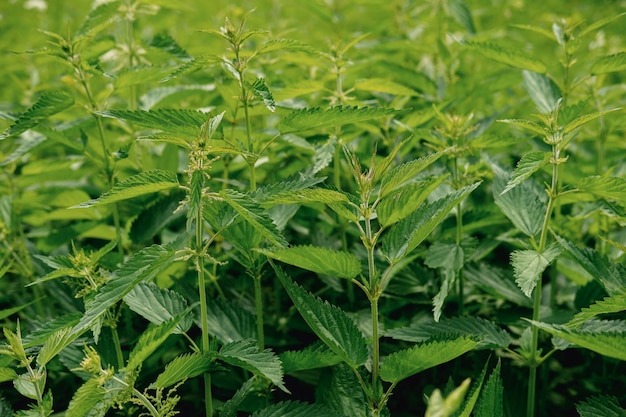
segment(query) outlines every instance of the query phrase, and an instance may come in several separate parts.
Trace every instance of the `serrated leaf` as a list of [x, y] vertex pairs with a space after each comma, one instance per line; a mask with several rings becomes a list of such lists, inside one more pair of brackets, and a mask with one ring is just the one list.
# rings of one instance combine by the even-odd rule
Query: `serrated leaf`
[[94, 35], [103, 29], [114, 21], [120, 17], [118, 13], [121, 3], [120, 1], [108, 1], [100, 4], [90, 11], [75, 34], [75, 38]]
[[604, 356], [626, 361], [626, 351], [624, 347], [626, 343], [626, 331], [609, 331], [601, 332], [590, 330], [573, 329], [565, 325], [550, 324], [534, 321], [530, 321], [533, 325], [553, 335], [561, 338], [587, 349], [591, 350]]
[[280, 268], [273, 265], [276, 273], [294, 304], [313, 332], [336, 354], [345, 362], [354, 369], [366, 362], [368, 356], [366, 343], [363, 335], [354, 322], [340, 309], [312, 295], [291, 280]]
[[433, 341], [429, 343], [414, 346], [408, 349], [402, 350], [391, 354], [384, 359], [380, 369], [380, 376], [383, 381], [390, 382], [395, 384], [411, 376], [423, 371], [454, 359], [473, 349], [478, 343], [466, 337], [460, 337], [454, 339], [438, 341]]
[[207, 303], [208, 324], [213, 334], [224, 344], [256, 337], [256, 322], [253, 314], [236, 303], [217, 299]]
[[547, 129], [535, 122], [527, 120], [521, 119], [499, 119], [498, 122], [510, 124], [520, 127], [535, 133], [542, 137], [546, 137], [549, 133]]
[[526, 296], [531, 297], [532, 292], [546, 267], [554, 261], [561, 253], [562, 249], [560, 245], [554, 243], [549, 246], [541, 253], [534, 250], [518, 250], [511, 253], [511, 261], [514, 271], [516, 282], [522, 291]]
[[307, 44], [295, 39], [273, 39], [264, 43], [257, 48], [257, 53], [265, 53], [283, 50], [298, 51], [313, 53], [317, 52], [315, 49]]
[[189, 379], [202, 374], [210, 370], [214, 367], [214, 356], [200, 353], [191, 353], [178, 356], [168, 363], [164, 370], [157, 378], [155, 382], [151, 384], [151, 388], [166, 388], [179, 382], [185, 379]]
[[460, 190], [452, 192], [434, 202], [422, 205], [412, 214], [391, 227], [382, 239], [382, 253], [392, 263], [397, 261], [413, 250], [428, 237], [428, 236], [446, 217], [450, 211], [480, 185], [480, 181]]
[[369, 78], [367, 79], [359, 80], [354, 83], [354, 89], [388, 94], [400, 96], [419, 96], [420, 94], [414, 90], [402, 84], [398, 83], [386, 78]]
[[18, 374], [12, 368], [4, 367], [0, 367], [0, 383], [15, 380], [18, 376]]
[[73, 334], [71, 326], [68, 326], [55, 332], [48, 337], [41, 348], [37, 356], [37, 363], [43, 367], [52, 359], [64, 348], [77, 338], [77, 334]]
[[485, 57], [500, 63], [516, 68], [528, 70], [540, 73], [545, 73], [547, 69], [544, 63], [539, 60], [533, 58], [517, 49], [505, 48], [492, 43], [480, 42], [464, 42], [463, 45], [470, 50], [479, 53]]
[[586, 308], [584, 308], [572, 318], [566, 325], [573, 328], [578, 328], [584, 324], [588, 320], [602, 314], [618, 313], [619, 312], [626, 311], [626, 294], [622, 294], [620, 295], [615, 295], [607, 297], [593, 304]]
[[488, 366], [489, 364], [489, 360], [487, 360], [479, 376], [475, 381], [472, 386], [471, 390], [463, 404], [462, 409], [454, 417], [470, 417], [478, 400], [480, 394], [483, 387], [483, 383], [486, 375]]
[[605, 56], [604, 56], [595, 61], [590, 70], [591, 74], [601, 74], [626, 70], [626, 52], [621, 52]]
[[181, 334], [187, 332], [193, 323], [192, 316], [183, 314], [188, 310], [187, 302], [183, 296], [171, 290], [160, 288], [155, 284], [151, 282], [140, 283], [131, 290], [123, 299], [131, 310], [148, 320], [152, 323], [157, 325], [172, 319], [178, 315], [182, 315], [180, 322], [175, 326], [174, 333]]
[[307, 189], [291, 190], [281, 192], [263, 199], [263, 206], [282, 204], [310, 204], [319, 203], [323, 204], [342, 203], [350, 203], [348, 197], [342, 192], [330, 189], [318, 188], [305, 188]]
[[475, 411], [475, 417], [500, 417], [504, 416], [504, 411], [503, 402], [504, 404], [503, 393], [504, 390], [500, 374], [500, 359], [487, 381], [483, 389]]
[[541, 230], [543, 217], [545, 213], [547, 202], [547, 198], [545, 192], [536, 185], [535, 181], [526, 181], [505, 194], [502, 193], [508, 181], [509, 176], [507, 172], [495, 165], [493, 168], [496, 175], [494, 179], [492, 188], [494, 200], [496, 204], [502, 212], [513, 224], [518, 229], [528, 236], [536, 236]]
[[220, 56], [212, 54], [208, 54], [206, 55], [198, 56], [180, 66], [174, 71], [166, 77], [161, 80], [161, 82], [166, 82], [181, 76], [190, 72], [206, 64], [213, 64], [223, 62], [223, 60]]
[[577, 185], [581, 191], [588, 192], [608, 200], [626, 201], [626, 179], [619, 177], [597, 176], [591, 176], [581, 179]]
[[123, 369], [124, 372], [131, 372], [138, 368], [169, 336], [175, 330], [184, 314], [180, 314], [166, 321], [164, 321], [157, 325], [150, 324], [145, 332], [143, 332], [132, 351], [130, 352], [127, 364]]
[[364, 393], [354, 372], [349, 366], [344, 363], [339, 364], [323, 370], [317, 384], [316, 393], [316, 403], [324, 405], [342, 417], [365, 417], [369, 416], [369, 408]]
[[549, 163], [552, 155], [551, 152], [530, 152], [524, 155], [518, 162], [516, 168], [512, 174], [511, 178], [504, 189], [500, 194], [504, 194], [516, 187], [543, 167]]
[[310, 246], [294, 246], [273, 251], [264, 250], [260, 250], [260, 252], [273, 259], [308, 270], [318, 273], [337, 277], [351, 279], [358, 275], [361, 271], [361, 265], [359, 260], [349, 252], [333, 250], [320, 247]]
[[[5, 166], [10, 164], [21, 158], [23, 156], [45, 141], [46, 141], [47, 137], [39, 133], [35, 133], [31, 135], [24, 135], [18, 139], [18, 145], [5, 159], [0, 162], [0, 166]], [[0, 135], [0, 140], [2, 140], [2, 135]]]
[[430, 178], [426, 180], [408, 184], [387, 195], [376, 207], [376, 211], [378, 219], [381, 225], [387, 227], [405, 218], [415, 211], [428, 197], [447, 177], [446, 175], [438, 175], [440, 176]]
[[409, 181], [413, 179], [425, 169], [440, 158], [444, 154], [440, 152], [436, 152], [403, 164], [383, 174], [380, 181], [381, 187], [379, 198], [383, 198], [395, 190], [404, 185]]
[[70, 417], [83, 417], [87, 415], [87, 413], [93, 409], [95, 405], [99, 403], [104, 397], [106, 390], [96, 378], [92, 378], [87, 381], [80, 387], [76, 391], [69, 403], [68, 408], [65, 413], [65, 416]]
[[274, 112], [275, 110], [275, 102], [271, 92], [267, 86], [264, 78], [257, 78], [254, 82], [249, 85], [249, 88], [258, 99], [262, 101], [265, 106], [269, 111]]
[[187, 109], [171, 109], [141, 110], [111, 110], [96, 112], [100, 116], [113, 118], [124, 121], [128, 123], [150, 129], [154, 129], [195, 139], [198, 135], [200, 131], [200, 127], [207, 121], [208, 117], [206, 113], [199, 111]]
[[524, 87], [537, 108], [542, 113], [550, 113], [555, 109], [559, 100], [563, 96], [558, 86], [546, 75], [535, 72], [524, 70], [522, 72], [524, 83]]
[[564, 128], [564, 133], [566, 134], [587, 123], [594, 120], [604, 116], [609, 113], [621, 110], [621, 108], [615, 108], [604, 111], [588, 114], [579, 117], [569, 122]]
[[461, 269], [464, 263], [464, 251], [461, 245], [457, 245], [456, 243], [434, 242], [428, 249], [425, 260], [425, 264], [429, 267], [434, 269], [441, 268], [457, 272]]
[[455, 414], [460, 407], [468, 388], [470, 384], [470, 379], [466, 378], [459, 386], [455, 388], [444, 398], [440, 390], [436, 388], [428, 398], [428, 405], [424, 417], [446, 417], [455, 415]]
[[556, 236], [558, 242], [592, 277], [600, 282], [609, 295], [622, 295], [626, 294], [626, 268], [621, 264], [617, 263], [613, 263], [605, 256], [593, 249], [585, 247], [579, 247], [563, 238]]
[[256, 381], [257, 377], [254, 375], [242, 384], [236, 392], [229, 400], [224, 403], [220, 412], [219, 417], [237, 417], [237, 412], [242, 403], [248, 395], [254, 391]]
[[554, 36], [553, 32], [543, 28], [529, 25], [519, 24], [512, 24], [511, 27], [514, 27], [520, 29], [534, 32], [542, 35], [551, 40], [554, 40]]
[[440, 318], [442, 313], [445, 300], [450, 290], [454, 285], [456, 281], [456, 275], [452, 270], [448, 269], [444, 269], [442, 272], [442, 277], [441, 284], [439, 290], [436, 295], [432, 299], [432, 303], [433, 317], [436, 322], [438, 322]]
[[531, 307], [532, 301], [522, 294], [512, 278], [512, 273], [504, 269], [495, 267], [486, 263], [481, 263], [478, 268], [471, 265], [465, 267], [464, 272], [465, 276], [484, 291], [497, 299], [505, 299], [517, 305], [527, 307]]
[[332, 351], [324, 343], [316, 343], [298, 351], [288, 351], [282, 352], [279, 356], [282, 362], [284, 371], [286, 373], [332, 366], [341, 363], [341, 358]]
[[283, 202], [275, 202], [273, 198], [280, 198], [281, 195], [308, 189], [318, 184], [322, 183], [325, 179], [324, 177], [319, 178], [306, 177], [308, 178], [302, 178], [273, 183], [259, 188], [250, 194], [253, 199], [259, 203], [264, 205], [283, 204]]
[[250, 417], [318, 417], [322, 416], [327, 417], [343, 417], [323, 406], [318, 404], [310, 404], [294, 401], [285, 401], [274, 404], [261, 410], [255, 411]]
[[23, 338], [24, 347], [28, 349], [35, 346], [43, 344], [51, 335], [65, 328], [74, 326], [78, 323], [82, 315], [81, 313], [73, 313], [54, 318], [54, 319], [45, 321], [45, 322], [38, 324], [37, 328]]
[[576, 404], [576, 409], [580, 417], [626, 417], [626, 409], [622, 408], [615, 397], [607, 395], [600, 395], [585, 399], [585, 401]]
[[176, 173], [162, 170], [155, 169], [137, 174], [125, 180], [114, 185], [112, 189], [104, 193], [98, 198], [70, 207], [71, 208], [87, 208], [105, 204], [109, 204], [128, 199], [143, 195], [157, 192], [180, 186]]
[[184, 191], [177, 190], [172, 192], [160, 199], [140, 213], [138, 217], [133, 221], [130, 229], [129, 236], [134, 243], [140, 243], [149, 241], [168, 225], [185, 214], [181, 211], [177, 211], [185, 195]]
[[149, 45], [152, 47], [157, 48], [178, 58], [185, 59], [190, 59], [191, 57], [176, 41], [171, 35], [168, 31], [164, 30], [156, 34], [150, 41]]
[[4, 131], [0, 136], [0, 140], [19, 135], [29, 129], [34, 127], [51, 116], [60, 112], [68, 108], [74, 104], [74, 99], [71, 94], [63, 90], [51, 90], [43, 93], [33, 105], [16, 119], [11, 126]]
[[320, 108], [311, 108], [296, 110], [287, 115], [277, 126], [278, 130], [283, 134], [292, 133], [300, 131], [338, 126], [355, 123], [400, 113], [402, 111], [389, 108], [380, 108], [341, 106], [337, 106], [326, 109]]
[[73, 329], [73, 334], [79, 335], [92, 326], [98, 318], [127, 294], [138, 284], [143, 281], [147, 281], [153, 277], [175, 258], [176, 253], [171, 247], [155, 245], [143, 249], [130, 258], [119, 268], [113, 271], [109, 280], [100, 290], [95, 297], [92, 303], [79, 322]]
[[237, 341], [224, 345], [216, 355], [216, 358], [231, 365], [240, 367], [256, 374], [266, 377], [279, 388], [285, 392], [289, 393], [283, 382], [283, 372], [280, 360], [271, 350], [267, 349], [263, 351], [259, 351], [256, 340], [252, 339]]
[[465, 3], [461, 0], [448, 0], [447, 4], [449, 12], [454, 19], [463, 26], [468, 33], [473, 34], [476, 32], [472, 14], [470, 10]]
[[279, 247], [283, 247], [287, 246], [287, 242], [265, 211], [253, 200], [245, 194], [229, 189], [223, 189], [219, 194], [222, 199], [231, 207], [247, 222], [257, 230], [262, 236], [273, 244]]
[[122, 88], [157, 81], [161, 79], [171, 71], [171, 67], [165, 66], [158, 66], [140, 65], [142, 66], [128, 67], [124, 67], [120, 72], [115, 75], [115, 88]]
[[438, 322], [432, 321], [418, 324], [413, 326], [390, 330], [385, 332], [385, 336], [398, 340], [413, 342], [423, 342], [435, 337], [446, 335], [472, 336], [473, 339], [479, 341], [475, 349], [498, 348], [505, 348], [509, 346], [511, 342], [511, 336], [503, 329], [493, 322], [479, 317], [456, 317], [452, 318], [444, 318]]

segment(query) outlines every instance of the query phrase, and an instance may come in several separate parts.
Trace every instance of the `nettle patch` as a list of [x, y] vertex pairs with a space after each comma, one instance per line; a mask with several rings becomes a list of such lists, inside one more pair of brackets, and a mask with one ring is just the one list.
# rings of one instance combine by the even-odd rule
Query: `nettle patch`
[[7, 5], [8, 35], [16, 39], [6, 60], [0, 127], [0, 236], [0, 313], [4, 336], [0, 349], [0, 416], [200, 415], [225, 417], [412, 416], [623, 415], [626, 349], [625, 183], [623, 110], [626, 55], [618, 3], [594, 2], [580, 8], [501, 2], [307, 2], [296, 7], [268, 0], [210, 11], [201, 1], [174, 7], [163, 1], [99, 1], [82, 20], [59, 23], [57, 17], [82, 12], [67, 6], [27, 12], [21, 1]]

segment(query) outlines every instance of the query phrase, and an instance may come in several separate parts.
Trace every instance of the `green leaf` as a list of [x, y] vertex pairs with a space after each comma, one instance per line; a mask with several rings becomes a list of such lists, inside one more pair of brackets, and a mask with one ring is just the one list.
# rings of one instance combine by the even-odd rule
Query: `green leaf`
[[440, 152], [436, 152], [403, 164], [383, 174], [380, 181], [381, 187], [379, 194], [379, 198], [383, 198], [404, 185], [413, 179], [425, 169], [440, 158], [444, 154]]
[[495, 175], [492, 188], [493, 195], [495, 203], [500, 209], [511, 221], [516, 228], [528, 236], [532, 237], [538, 234], [541, 230], [543, 218], [545, 214], [547, 199], [546, 193], [541, 189], [537, 185], [534, 181], [526, 181], [505, 194], [501, 194], [509, 180], [509, 174], [498, 166], [494, 165], [493, 167]]
[[471, 12], [463, 0], [448, 0], [447, 3], [449, 12], [452, 17], [465, 28], [466, 31], [471, 34], [475, 34], [476, 30]]
[[336, 106], [328, 109], [316, 108], [311, 108], [296, 110], [291, 113], [281, 120], [278, 126], [278, 130], [283, 134], [307, 130], [324, 128], [338, 126], [355, 123], [400, 113], [402, 111], [389, 108], [378, 108], [342, 106]]
[[319, 203], [323, 204], [342, 203], [347, 203], [350, 201], [346, 195], [342, 192], [330, 189], [318, 188], [305, 188], [307, 189], [291, 190], [280, 192], [274, 195], [265, 198], [261, 201], [264, 206], [282, 204], [310, 204]]
[[246, 195], [231, 189], [222, 189], [219, 194], [222, 199], [231, 207], [247, 222], [256, 229], [259, 234], [273, 244], [279, 247], [283, 247], [287, 246], [287, 242], [265, 211], [253, 199]]
[[147, 329], [140, 337], [132, 351], [130, 352], [127, 364], [123, 369], [124, 372], [131, 372], [138, 368], [167, 338], [175, 330], [184, 314], [180, 314], [167, 321], [164, 321], [157, 325], [150, 324]]
[[542, 113], [550, 113], [555, 109], [562, 95], [561, 91], [555, 83], [546, 75], [535, 72], [524, 70], [522, 73], [524, 81], [524, 87], [535, 104], [538, 110]]
[[428, 398], [428, 404], [424, 417], [444, 417], [453, 416], [461, 406], [462, 402], [470, 384], [470, 379], [466, 378], [459, 386], [454, 389], [444, 398], [440, 390], [436, 388]]
[[584, 401], [576, 404], [576, 409], [580, 416], [581, 417], [626, 417], [626, 409], [622, 408], [615, 397], [607, 395], [599, 395], [587, 399]]
[[142, 66], [124, 67], [119, 73], [115, 75], [115, 88], [123, 88], [140, 84], [152, 83], [161, 79], [168, 73], [171, 71], [171, 67], [167, 66], [162, 66], [140, 65]]
[[315, 53], [317, 51], [315, 49], [307, 44], [295, 39], [273, 39], [264, 43], [257, 48], [257, 53], [265, 53], [283, 50], [298, 51]]
[[328, 348], [325, 344], [318, 342], [298, 351], [288, 351], [282, 352], [279, 356], [282, 362], [285, 373], [293, 372], [332, 366], [341, 363], [341, 358]]
[[544, 166], [549, 163], [552, 155], [551, 152], [530, 152], [524, 155], [517, 164], [516, 168], [513, 173], [509, 181], [504, 189], [500, 194], [504, 194], [516, 187]]
[[260, 252], [273, 259], [308, 270], [318, 273], [337, 277], [351, 279], [358, 275], [361, 271], [361, 265], [359, 260], [349, 252], [333, 250], [320, 247], [310, 246], [295, 246], [273, 251], [260, 250]]
[[516, 28], [533, 32], [540, 34], [549, 39], [554, 42], [554, 35], [552, 31], [545, 29], [540, 27], [522, 24], [513, 24], [509, 26]]
[[220, 56], [212, 54], [208, 54], [206, 55], [198, 56], [180, 66], [174, 71], [166, 77], [161, 80], [161, 82], [166, 82], [179, 77], [190, 72], [195, 70], [200, 67], [206, 64], [213, 64], [223, 62], [223, 60]]
[[491, 295], [496, 299], [502, 299], [507, 300], [517, 305], [527, 307], [531, 307], [532, 301], [521, 293], [514, 281], [510, 271], [485, 263], [482, 263], [477, 267], [470, 265], [465, 267], [464, 272], [466, 277], [483, 291]]
[[51, 116], [61, 112], [74, 104], [74, 99], [71, 94], [63, 90], [51, 90], [43, 93], [33, 105], [16, 119], [11, 126], [4, 131], [0, 136], [0, 141], [9, 137], [16, 136], [34, 127]]
[[503, 395], [503, 386], [500, 374], [500, 359], [497, 364], [486, 383], [483, 389], [475, 411], [475, 417], [500, 417], [504, 416]]
[[439, 321], [431, 321], [407, 327], [390, 330], [385, 332], [384, 335], [393, 339], [411, 342], [423, 342], [427, 340], [447, 335], [470, 336], [478, 342], [476, 349], [482, 349], [505, 348], [509, 346], [511, 342], [511, 337], [508, 333], [493, 322], [479, 317], [455, 317], [453, 318], [446, 318]]
[[577, 185], [579, 190], [593, 194], [608, 200], [616, 200], [621, 202], [626, 201], [626, 179], [619, 177], [597, 176], [589, 176], [580, 180]]
[[355, 90], [359, 90], [370, 91], [394, 95], [401, 96], [419, 96], [420, 94], [414, 90], [404, 85], [398, 83], [386, 78], [369, 78], [367, 79], [359, 80], [355, 82], [354, 87]]
[[[37, 299], [27, 303], [14, 307], [1, 310], [0, 311], [0, 320], [4, 320], [6, 318], [11, 316], [34, 303], [39, 301], [41, 299]], [[0, 278], [2, 278], [2, 274], [0, 273]]]
[[271, 92], [267, 86], [264, 78], [257, 78], [254, 82], [248, 85], [248, 87], [258, 99], [262, 101], [265, 106], [269, 111], [274, 112], [275, 110], [275, 102]]
[[110, 279], [100, 290], [95, 297], [91, 305], [87, 310], [77, 325], [73, 328], [73, 334], [77, 335], [81, 334], [95, 323], [107, 310], [118, 302], [138, 284], [143, 281], [147, 281], [156, 275], [175, 258], [176, 253], [171, 247], [165, 246], [153, 245], [140, 251], [130, 258], [118, 269], [112, 272]]
[[457, 338], [448, 340], [434, 341], [424, 344], [414, 346], [408, 349], [399, 351], [391, 354], [385, 358], [380, 369], [380, 376], [383, 381], [397, 383], [404, 379], [430, 368], [444, 363], [454, 359], [473, 349], [478, 343], [466, 337], [459, 337]]
[[209, 355], [200, 353], [192, 353], [178, 356], [168, 363], [163, 372], [158, 376], [156, 380], [150, 387], [155, 389], [166, 388], [183, 380], [195, 377], [211, 370], [215, 365], [213, 355]]
[[475, 381], [459, 413], [454, 416], [456, 417], [470, 417], [479, 398], [483, 385], [489, 363], [489, 360], [487, 360], [483, 368], [479, 377]]
[[440, 176], [430, 178], [426, 180], [408, 184], [387, 195], [376, 207], [376, 211], [378, 219], [381, 225], [387, 227], [407, 217], [416, 210], [441, 183], [446, 180], [447, 175], [438, 175]]
[[461, 245], [457, 245], [456, 243], [434, 242], [428, 249], [424, 263], [429, 267], [434, 269], [441, 268], [457, 272], [463, 267], [464, 261], [464, 251]]
[[317, 404], [310, 404], [294, 401], [285, 401], [274, 404], [261, 410], [255, 411], [250, 417], [318, 417], [322, 416], [335, 417], [345, 417], [343, 416], [332, 412], [324, 406]]
[[245, 399], [248, 395], [255, 391], [257, 378], [256, 375], [254, 375], [242, 384], [236, 392], [229, 400], [224, 403], [220, 412], [219, 417], [237, 417], [237, 412], [240, 407]]
[[18, 374], [11, 368], [4, 367], [0, 367], [0, 383], [15, 380], [18, 376]]
[[36, 329], [31, 332], [23, 338], [24, 348], [31, 348], [38, 345], [42, 345], [47, 339], [55, 333], [67, 327], [75, 326], [79, 321], [82, 316], [82, 314], [78, 312], [57, 317], [39, 324]]
[[590, 72], [593, 74], [603, 74], [613, 72], [623, 71], [626, 70], [626, 52], [620, 52], [618, 53], [605, 56], [598, 59], [592, 66]]
[[485, 57], [495, 61], [515, 68], [524, 69], [540, 73], [545, 73], [547, 69], [544, 63], [525, 54], [519, 49], [504, 48], [493, 43], [479, 42], [464, 42], [463, 45], [468, 49], [474, 52], [477, 52]]
[[131, 240], [135, 243], [141, 243], [150, 241], [168, 225], [172, 223], [185, 214], [177, 210], [186, 193], [182, 190], [174, 190], [164, 196], [146, 208], [132, 222], [129, 234]]
[[546, 267], [556, 259], [562, 251], [561, 246], [555, 243], [549, 246], [541, 253], [534, 250], [518, 250], [511, 253], [511, 261], [514, 271], [516, 282], [522, 291], [526, 296], [531, 297], [532, 292]]
[[626, 351], [624, 347], [626, 343], [626, 331], [598, 331], [573, 329], [565, 325], [550, 324], [534, 321], [530, 321], [533, 325], [553, 335], [605, 356], [621, 360], [626, 362]]
[[145, 128], [158, 130], [174, 134], [182, 135], [189, 138], [195, 139], [198, 135], [200, 131], [200, 127], [207, 121], [208, 115], [200, 111], [185, 109], [171, 109], [141, 110], [113, 110], [96, 112], [101, 116], [113, 118], [124, 121], [131, 124], [141, 126]]
[[154, 35], [154, 36], [150, 41], [149, 45], [181, 59], [191, 59], [191, 57], [176, 41], [166, 29]]
[[609, 113], [621, 110], [621, 108], [615, 108], [607, 110], [593, 113], [584, 115], [577, 118], [568, 123], [564, 128], [564, 133], [566, 134], [587, 123], [594, 120], [604, 116]]
[[104, 204], [109, 204], [139, 196], [156, 192], [180, 186], [176, 173], [162, 170], [155, 169], [137, 174], [129, 178], [114, 185], [112, 189], [104, 193], [98, 198], [70, 207], [71, 208], [87, 208]]
[[584, 324], [588, 320], [602, 314], [618, 313], [619, 312], [626, 311], [626, 294], [622, 294], [620, 295], [615, 295], [607, 297], [600, 301], [598, 301], [587, 308], [583, 308], [581, 312], [577, 313], [572, 320], [567, 323], [567, 326], [574, 328], [578, 328]]
[[449, 212], [479, 186], [481, 182], [477, 182], [460, 190], [452, 192], [434, 202], [422, 205], [412, 214], [391, 227], [382, 239], [382, 253], [390, 262], [394, 263], [416, 248], [445, 218]]
[[600, 282], [609, 295], [622, 295], [626, 294], [626, 268], [621, 264], [613, 263], [606, 257], [593, 249], [584, 247], [579, 247], [568, 241], [556, 235], [557, 241], [592, 277]]
[[278, 267], [273, 265], [277, 275], [298, 310], [309, 326], [326, 345], [345, 362], [354, 369], [366, 362], [368, 356], [366, 343], [362, 333], [353, 321], [340, 309], [312, 295], [295, 283]]
[[548, 130], [542, 126], [532, 121], [521, 119], [502, 119], [498, 122], [510, 124], [523, 128], [532, 132], [542, 137], [542, 138], [548, 136], [549, 134]]
[[74, 37], [78, 38], [86, 36], [92, 36], [106, 27], [121, 16], [118, 13], [121, 5], [121, 1], [112, 1], [108, 2], [102, 3], [95, 8], [91, 10], [81, 24]]
[[444, 302], [449, 292], [453, 287], [456, 281], [456, 275], [452, 270], [448, 269], [444, 269], [442, 274], [442, 278], [440, 288], [437, 294], [433, 297], [432, 301], [433, 309], [432, 307], [434, 320], [437, 322], [440, 318], [443, 311]]
[[[32, 135], [25, 135], [17, 140], [18, 145], [5, 159], [0, 162], [0, 166], [5, 166], [10, 164], [16, 161], [28, 153], [36, 147], [48, 139], [46, 136], [39, 133], [36, 133]], [[2, 138], [0, 134], [0, 141]]]
[[212, 333], [224, 344], [257, 337], [255, 316], [249, 311], [241, 307], [241, 304], [220, 299], [216, 299], [210, 301], [207, 305], [208, 323]]
[[157, 325], [172, 319], [178, 315], [182, 315], [180, 322], [175, 326], [174, 333], [181, 334], [187, 332], [193, 323], [192, 317], [186, 313], [188, 309], [187, 302], [183, 296], [174, 291], [166, 289], [160, 288], [155, 284], [151, 282], [140, 283], [131, 290], [123, 299], [131, 310], [148, 320], [152, 323]]
[[221, 360], [231, 365], [240, 367], [256, 374], [266, 377], [279, 388], [285, 392], [289, 393], [283, 382], [283, 372], [280, 360], [271, 350], [267, 349], [260, 352], [254, 339], [247, 339], [249, 340], [237, 341], [224, 345], [216, 355], [216, 358]]
[[44, 343], [37, 356], [37, 363], [43, 367], [52, 359], [64, 348], [77, 338], [77, 334], [73, 334], [71, 326], [68, 326], [57, 331], [48, 337]]
[[85, 382], [74, 394], [65, 413], [65, 416], [70, 417], [85, 417], [104, 397], [106, 390], [101, 384], [99, 380], [95, 378], [92, 378]]
[[349, 366], [344, 363], [339, 364], [323, 370], [320, 378], [317, 382], [316, 397], [316, 403], [324, 405], [337, 414], [342, 417], [365, 417], [370, 416], [369, 409], [363, 390], [354, 372]]

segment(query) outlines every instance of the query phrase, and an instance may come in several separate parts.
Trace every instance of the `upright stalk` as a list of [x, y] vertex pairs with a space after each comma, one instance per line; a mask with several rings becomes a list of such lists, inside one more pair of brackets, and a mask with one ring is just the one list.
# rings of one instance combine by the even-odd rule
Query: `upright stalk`
[[[552, 176], [550, 188], [548, 192], [548, 201], [542, 226], [538, 248], [538, 252], [542, 253], [546, 246], [550, 222], [554, 206], [555, 200], [558, 196], [558, 171], [560, 152], [557, 144], [552, 144]], [[534, 417], [536, 392], [536, 382], [537, 368], [540, 362], [537, 353], [539, 328], [532, 325], [531, 342], [531, 356], [529, 370], [527, 404], [527, 417]], [[542, 282], [541, 278], [537, 282], [533, 296], [533, 308], [532, 321], [539, 321], [539, 316], [541, 303], [542, 289]]]
[[260, 273], [253, 276], [254, 286], [255, 301], [257, 329], [257, 342], [259, 350], [263, 351], [265, 347], [264, 342], [264, 331], [263, 308], [263, 303], [262, 292], [261, 279], [262, 277]]

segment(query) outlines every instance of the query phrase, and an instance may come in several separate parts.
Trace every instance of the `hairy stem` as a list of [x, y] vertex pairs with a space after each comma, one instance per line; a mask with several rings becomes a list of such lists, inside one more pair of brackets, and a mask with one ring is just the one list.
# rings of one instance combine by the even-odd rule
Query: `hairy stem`
[[264, 331], [263, 308], [262, 288], [261, 283], [261, 275], [260, 273], [253, 276], [254, 284], [255, 301], [256, 313], [257, 337], [259, 350], [262, 351], [264, 350]]

